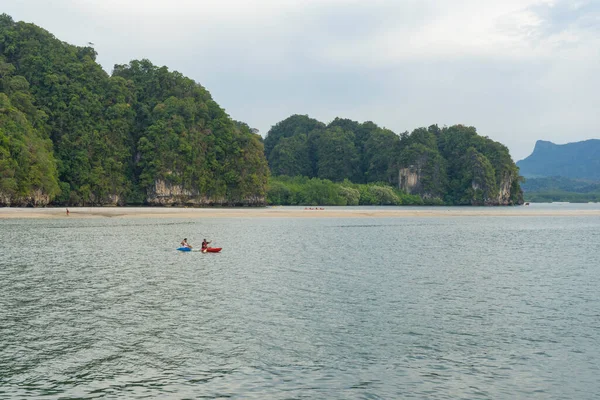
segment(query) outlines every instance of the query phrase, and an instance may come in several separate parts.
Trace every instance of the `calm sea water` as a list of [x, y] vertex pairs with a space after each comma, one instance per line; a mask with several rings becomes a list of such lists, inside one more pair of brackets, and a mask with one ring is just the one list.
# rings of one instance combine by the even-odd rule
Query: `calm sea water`
[[[600, 217], [549, 217], [467, 216], [459, 217], [328, 219], [261, 218], [247, 219], [151, 219], [129, 218], [0, 220], [0, 398], [212, 398], [225, 397], [266, 399], [323, 398], [532, 399], [599, 398], [600, 382]], [[224, 250], [219, 254], [181, 253], [174, 250], [183, 237], [196, 246], [205, 237]]]

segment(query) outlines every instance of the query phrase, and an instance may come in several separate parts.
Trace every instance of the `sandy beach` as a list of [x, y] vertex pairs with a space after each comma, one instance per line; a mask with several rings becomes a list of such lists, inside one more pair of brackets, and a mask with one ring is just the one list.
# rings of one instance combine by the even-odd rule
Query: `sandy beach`
[[69, 216], [64, 208], [0, 208], [0, 219], [21, 218], [45, 219], [50, 218], [160, 218], [294, 218], [365, 218], [379, 217], [383, 218], [398, 217], [468, 217], [519, 216], [523, 217], [540, 216], [600, 216], [600, 208], [596, 205], [582, 205], [581, 208], [539, 207], [530, 207], [526, 206], [514, 207], [395, 207], [364, 208], [324, 207], [315, 208], [287, 207], [244, 208], [168, 208], [136, 207], [69, 207]]

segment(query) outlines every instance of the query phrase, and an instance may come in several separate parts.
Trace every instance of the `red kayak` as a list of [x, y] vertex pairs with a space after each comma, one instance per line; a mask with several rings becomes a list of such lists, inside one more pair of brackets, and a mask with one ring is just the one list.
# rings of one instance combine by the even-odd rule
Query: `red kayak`
[[217, 253], [221, 251], [222, 249], [223, 248], [218, 248], [214, 247], [213, 249], [212, 247], [210, 248], [202, 249], [202, 252], [207, 253]]

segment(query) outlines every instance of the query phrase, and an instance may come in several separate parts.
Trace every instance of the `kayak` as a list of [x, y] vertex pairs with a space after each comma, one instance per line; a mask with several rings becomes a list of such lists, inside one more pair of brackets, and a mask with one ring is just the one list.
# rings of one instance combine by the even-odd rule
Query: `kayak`
[[[204, 253], [217, 253], [221, 251], [222, 249], [223, 248], [218, 248], [214, 247], [216, 248], [208, 248], [200, 251]], [[176, 249], [179, 251], [188, 252], [192, 251], [192, 249], [188, 247], [181, 247]]]

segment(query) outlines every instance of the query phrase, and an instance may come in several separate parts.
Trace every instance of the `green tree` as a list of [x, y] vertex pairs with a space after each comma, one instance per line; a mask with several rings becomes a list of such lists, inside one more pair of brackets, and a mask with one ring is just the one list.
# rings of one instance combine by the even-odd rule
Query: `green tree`
[[341, 181], [347, 178], [354, 179], [359, 173], [359, 156], [354, 144], [354, 134], [339, 127], [327, 128], [320, 136], [317, 143], [318, 173], [318, 177], [322, 179], [327, 179], [335, 181]]
[[305, 115], [293, 115], [289, 117], [273, 126], [268, 132], [264, 141], [266, 159], [270, 159], [271, 152], [279, 142], [281, 139], [303, 134], [308, 136], [311, 131], [325, 128], [325, 124], [322, 123]]
[[[261, 204], [264, 200], [269, 172], [265, 157], [262, 139], [245, 124], [233, 121], [201, 85], [166, 67], [157, 67], [147, 60], [137, 60], [125, 65], [116, 65], [111, 77], [95, 62], [96, 54], [94, 48], [72, 46], [57, 39], [48, 32], [32, 24], [16, 22], [4, 13], [0, 18], [0, 89], [8, 97], [7, 108], [18, 110], [28, 121], [36, 136], [44, 141], [51, 138], [62, 194], [54, 199], [57, 204], [81, 204], [85, 205], [143, 203], [154, 197], [157, 182], [166, 182], [181, 194], [181, 201], [189, 200], [236, 204]], [[6, 148], [3, 152], [4, 188], [15, 188], [14, 155]], [[45, 143], [45, 147], [52, 153], [52, 147]], [[16, 114], [11, 110], [11, 122]]]
[[34, 129], [25, 114], [12, 105], [8, 96], [0, 92], [0, 205], [6, 206], [11, 205], [31, 206], [46, 205], [58, 194], [59, 190], [55, 160], [52, 155], [52, 147], [51, 142]]
[[310, 159], [308, 137], [304, 134], [297, 135], [281, 139], [273, 149], [270, 154], [269, 163], [271, 171], [274, 175], [283, 175], [294, 176], [298, 175], [307, 176], [312, 176], [313, 170]]
[[393, 160], [399, 143], [399, 137], [392, 131], [385, 129], [376, 128], [368, 132], [364, 138], [362, 164], [362, 169], [364, 176], [363, 182], [375, 182], [382, 181], [390, 183], [395, 182], [398, 173], [397, 168], [394, 168]]

